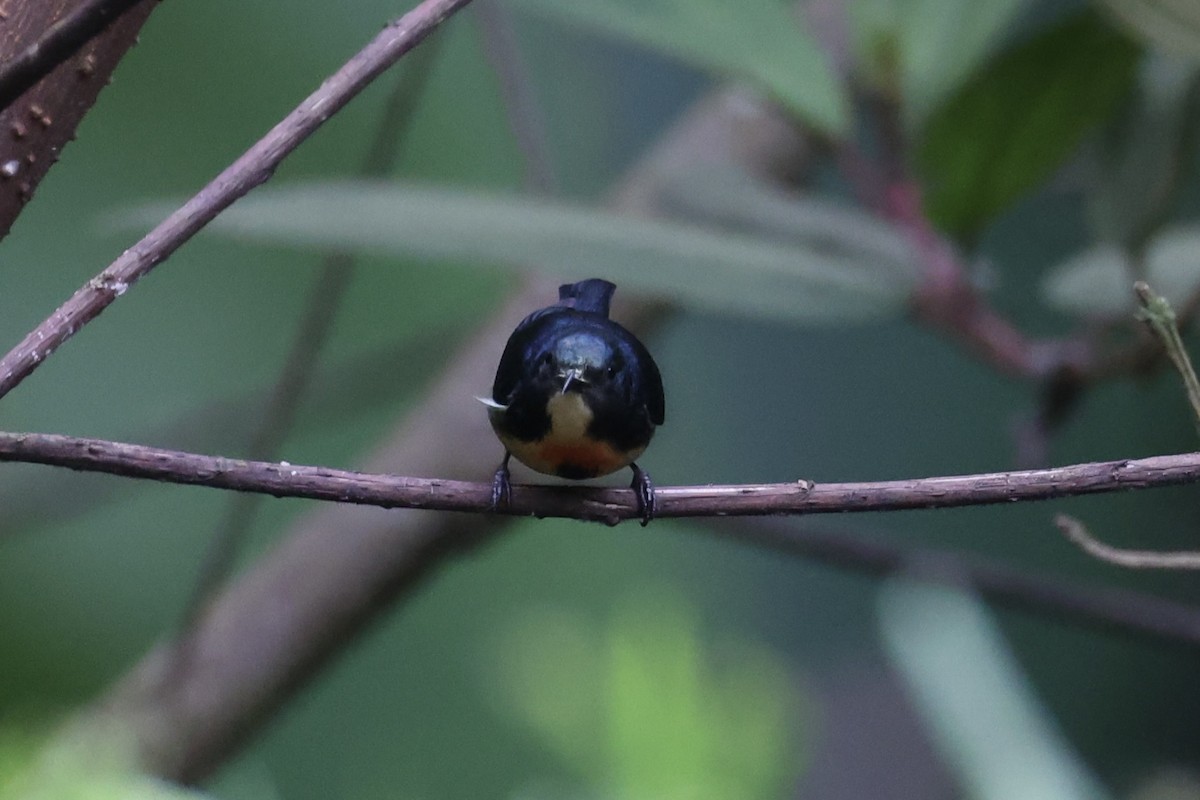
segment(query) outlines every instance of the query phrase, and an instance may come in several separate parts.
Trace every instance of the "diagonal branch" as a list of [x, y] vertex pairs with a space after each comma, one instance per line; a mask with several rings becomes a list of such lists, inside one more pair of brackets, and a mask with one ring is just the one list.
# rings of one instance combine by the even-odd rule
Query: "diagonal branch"
[[[748, 516], [945, 508], [1045, 499], [1200, 482], [1200, 452], [1138, 459], [1080, 464], [1056, 468], [878, 482], [815, 484], [804, 479], [792, 483], [658, 487], [658, 517]], [[271, 462], [230, 459], [101, 440], [46, 434], [0, 433], [0, 461], [22, 461], [183, 484], [390, 508], [491, 513], [491, 483], [395, 476]], [[614, 523], [639, 516], [632, 490], [522, 485], [515, 488], [507, 515], [574, 518]]]
[[553, 163], [545, 115], [537, 96], [531, 75], [522, 53], [508, 8], [498, 0], [487, 0], [475, 8], [482, 25], [484, 54], [488, 59], [497, 78], [506, 109], [510, 128], [522, 157], [524, 184], [530, 191], [545, 196], [554, 196], [561, 190]]
[[[173, 669], [178, 643], [168, 639], [152, 650], [75, 720], [83, 725], [116, 721], [135, 738], [142, 766], [158, 775], [192, 782], [209, 774], [251, 737], [374, 619], [455, 557], [489, 543], [500, 529], [498, 517], [488, 515], [434, 514], [325, 503], [302, 515], [276, 546], [212, 599], [188, 635], [190, 655], [185, 672]], [[490, 467], [500, 455], [499, 445], [483, 456], [479, 445], [493, 437], [473, 395], [490, 382], [505, 339], [528, 310], [554, 291], [559, 281], [527, 279], [496, 315], [460, 346], [417, 410], [365, 460], [366, 468], [379, 473], [476, 477], [482, 457]], [[680, 119], [615, 187], [613, 202], [628, 212], [651, 213], [662, 185], [681, 170], [703, 163], [736, 164], [756, 175], [793, 174], [809, 152], [805, 138], [775, 109], [728, 90], [705, 97]], [[627, 305], [621, 320], [637, 328], [648, 315]]]
[[56, 349], [233, 202], [269, 178], [280, 162], [374, 79], [427, 36], [442, 22], [471, 0], [425, 0], [417, 8], [393, 22], [254, 145], [210, 183], [78, 291], [0, 360], [0, 398], [14, 388]]
[[[276, 458], [312, 386], [317, 365], [356, 271], [356, 258], [349, 253], [333, 252], [325, 256], [315, 283], [309, 291], [305, 309], [281, 371], [266, 403], [262, 420], [250, 440], [247, 449], [247, 457], [263, 460]], [[405, 136], [428, 82], [436, 50], [434, 41], [411, 58], [412, 73], [401, 74], [386, 103], [360, 171], [364, 177], [384, 177], [393, 170], [401, 155]], [[254, 522], [262, 496], [242, 493], [232, 498], [201, 564], [195, 588], [184, 612], [185, 628], [193, 621], [204, 603], [231, 572], [238, 552]]]

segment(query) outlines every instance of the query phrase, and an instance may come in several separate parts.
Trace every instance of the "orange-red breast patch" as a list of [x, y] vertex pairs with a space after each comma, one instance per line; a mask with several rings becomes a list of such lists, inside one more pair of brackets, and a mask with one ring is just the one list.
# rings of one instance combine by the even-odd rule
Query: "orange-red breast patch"
[[628, 465], [631, 460], [608, 444], [603, 442], [573, 443], [561, 443], [545, 440], [536, 445], [538, 460], [547, 466], [552, 467], [551, 472], [557, 474], [565, 472], [590, 477], [608, 474]]
[[622, 452], [606, 442], [594, 440], [586, 434], [592, 416], [591, 411], [578, 393], [568, 392], [551, 397], [546, 408], [551, 420], [551, 429], [543, 439], [536, 441], [523, 441], [500, 433], [500, 438], [508, 449], [520, 462], [541, 473], [578, 479], [605, 475], [627, 466], [640, 455], [644, 448], [629, 452]]

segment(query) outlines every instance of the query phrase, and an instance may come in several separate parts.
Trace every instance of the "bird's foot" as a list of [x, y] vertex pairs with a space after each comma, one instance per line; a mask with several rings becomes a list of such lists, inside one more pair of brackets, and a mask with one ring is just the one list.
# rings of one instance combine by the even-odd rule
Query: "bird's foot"
[[508, 466], [510, 455], [506, 453], [505, 457], [500, 466], [495, 471], [492, 482], [491, 501], [491, 511], [496, 512], [505, 510], [510, 506], [512, 492], [511, 487], [510, 474]]
[[648, 474], [635, 463], [630, 465], [633, 471], [633, 479], [631, 485], [637, 499], [638, 513], [641, 520], [641, 524], [644, 528], [655, 515], [657, 508], [656, 498], [654, 486]]

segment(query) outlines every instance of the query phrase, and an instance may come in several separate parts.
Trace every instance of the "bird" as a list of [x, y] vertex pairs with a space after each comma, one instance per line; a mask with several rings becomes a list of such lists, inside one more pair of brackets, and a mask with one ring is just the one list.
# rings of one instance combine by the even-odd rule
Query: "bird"
[[647, 525], [656, 512], [655, 490], [649, 475], [635, 463], [649, 444], [657, 426], [664, 423], [665, 403], [661, 372], [648, 350], [632, 333], [608, 317], [615, 284], [598, 277], [560, 286], [558, 304], [534, 311], [518, 324], [507, 342], [496, 371], [491, 398], [478, 398], [487, 406], [490, 423], [506, 452], [493, 477], [491, 501], [494, 510], [507, 507], [511, 498], [509, 462], [512, 457], [539, 473], [583, 481], [630, 467], [642, 526]]

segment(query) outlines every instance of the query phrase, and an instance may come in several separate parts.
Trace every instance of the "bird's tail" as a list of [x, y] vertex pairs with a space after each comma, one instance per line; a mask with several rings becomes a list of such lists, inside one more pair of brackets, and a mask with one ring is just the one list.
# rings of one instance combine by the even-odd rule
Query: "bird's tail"
[[602, 279], [594, 278], [585, 280], [572, 284], [565, 284], [559, 287], [560, 304], [581, 311], [596, 313], [608, 318], [609, 314], [610, 301], [616, 289], [615, 284]]

